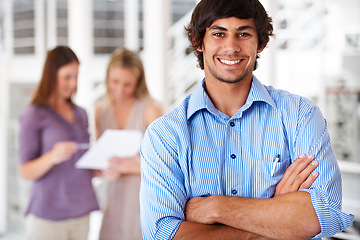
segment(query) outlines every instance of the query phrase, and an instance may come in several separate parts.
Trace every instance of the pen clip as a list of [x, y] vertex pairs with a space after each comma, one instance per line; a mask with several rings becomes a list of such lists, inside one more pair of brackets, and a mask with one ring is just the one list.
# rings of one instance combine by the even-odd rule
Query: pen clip
[[273, 165], [271, 173], [271, 177], [273, 177], [275, 172], [276, 166], [280, 159], [280, 154], [277, 154], [277, 156], [273, 163]]

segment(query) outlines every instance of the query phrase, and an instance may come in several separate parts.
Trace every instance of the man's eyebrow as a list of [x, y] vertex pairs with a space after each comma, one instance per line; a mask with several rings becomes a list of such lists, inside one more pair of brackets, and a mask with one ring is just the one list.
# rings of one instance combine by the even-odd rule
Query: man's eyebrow
[[217, 25], [210, 27], [209, 30], [216, 30], [227, 31], [227, 29], [223, 27], [219, 26], [215, 26]]
[[256, 31], [252, 26], [246, 25], [247, 26], [242, 26], [237, 28], [237, 31], [243, 31], [241, 30], [251, 29], [255, 31]]
[[[215, 30], [226, 31], [228, 30], [224, 27], [218, 26], [217, 25], [210, 27], [209, 30]], [[247, 29], [251, 29], [255, 31], [255, 30], [252, 26], [246, 25], [245, 26], [241, 26], [236, 29], [238, 31], [242, 31]]]

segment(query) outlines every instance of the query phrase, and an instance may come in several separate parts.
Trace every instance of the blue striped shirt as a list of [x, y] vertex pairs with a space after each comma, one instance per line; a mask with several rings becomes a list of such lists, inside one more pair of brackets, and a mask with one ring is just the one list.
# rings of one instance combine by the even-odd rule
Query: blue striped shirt
[[[193, 94], [187, 97], [179, 107], [155, 121], [146, 131], [141, 148], [141, 169], [142, 179], [140, 197], [142, 230], [144, 239], [171, 239], [175, 234], [181, 222], [185, 220], [184, 208], [188, 200], [195, 197], [214, 195], [239, 196], [250, 198], [269, 198], [273, 196], [276, 186], [291, 163], [301, 154], [314, 154], [319, 164], [317, 169], [319, 176], [309, 189], [303, 191], [310, 192], [312, 202], [321, 225], [321, 233], [314, 238], [331, 236], [352, 225], [353, 216], [341, 212], [342, 191], [340, 171], [331, 147], [326, 122], [317, 106], [305, 98], [263, 85], [254, 77], [246, 103], [231, 118], [215, 108], [201, 85]], [[270, 176], [274, 161], [279, 153], [281, 158], [277, 164], [274, 175]]]

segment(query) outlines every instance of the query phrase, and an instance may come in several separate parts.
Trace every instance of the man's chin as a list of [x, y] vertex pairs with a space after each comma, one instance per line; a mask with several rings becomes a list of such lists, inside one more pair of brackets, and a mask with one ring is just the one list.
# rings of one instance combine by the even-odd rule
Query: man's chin
[[229, 78], [225, 79], [227, 78], [218, 78], [218, 80], [225, 83], [229, 83], [229, 84], [241, 82], [245, 77], [239, 77], [237, 78], [231, 78], [231, 79]]

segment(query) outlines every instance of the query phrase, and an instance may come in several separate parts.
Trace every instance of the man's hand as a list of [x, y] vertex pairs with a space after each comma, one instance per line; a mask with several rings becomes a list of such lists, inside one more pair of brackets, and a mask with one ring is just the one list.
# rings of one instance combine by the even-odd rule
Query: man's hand
[[318, 161], [313, 161], [315, 157], [312, 154], [306, 157], [306, 154], [301, 154], [287, 169], [284, 175], [281, 180], [278, 184], [276, 188], [274, 197], [287, 193], [293, 192], [297, 191], [301, 189], [308, 189], [312, 184], [318, 176], [318, 172], [313, 172], [318, 165]]
[[215, 214], [211, 211], [217, 209], [216, 205], [216, 198], [219, 196], [211, 196], [207, 197], [196, 197], [189, 200], [186, 205], [185, 211], [186, 221], [189, 221], [204, 224], [213, 224], [217, 223], [212, 220], [212, 214]]
[[[196, 197], [191, 199], [187, 202], [185, 210], [186, 221], [181, 224], [188, 223], [203, 224], [209, 227], [209, 230], [206, 232], [214, 231], [216, 227], [219, 231], [221, 229], [226, 230], [221, 234], [225, 234], [220, 237], [213, 232], [213, 234], [207, 236], [206, 239], [246, 239], [267, 240], [268, 238], [250, 232], [244, 231], [240, 229], [232, 227], [218, 223], [215, 219], [217, 219], [222, 213], [216, 210], [221, 209], [220, 205], [224, 204], [225, 205], [228, 203], [227, 200], [229, 197], [218, 195], [206, 197]], [[199, 239], [205, 239], [204, 235], [198, 235]]]

